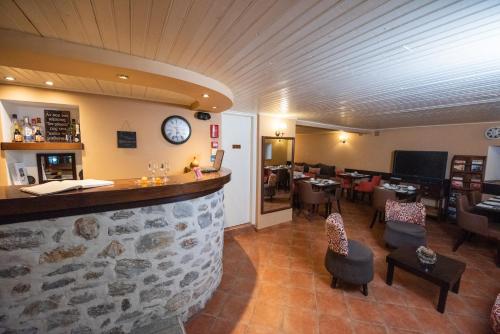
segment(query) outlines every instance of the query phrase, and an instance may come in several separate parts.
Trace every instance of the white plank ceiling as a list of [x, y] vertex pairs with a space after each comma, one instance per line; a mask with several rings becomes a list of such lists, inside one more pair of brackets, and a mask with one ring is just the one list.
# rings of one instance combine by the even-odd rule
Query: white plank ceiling
[[[0, 27], [107, 49], [165, 62], [205, 74], [224, 83], [234, 91], [236, 111], [288, 113], [303, 120], [369, 129], [422, 125], [486, 121], [500, 121], [500, 1], [404, 0], [332, 1], [304, 0], [0, 0]], [[162, 92], [151, 92], [146, 88], [116, 87], [94, 80], [79, 78], [62, 78], [63, 86], [58, 88], [104, 94], [161, 100]], [[24, 75], [23, 84], [39, 84], [41, 80], [31, 82], [39, 73]], [[1, 68], [2, 75], [13, 69]]]

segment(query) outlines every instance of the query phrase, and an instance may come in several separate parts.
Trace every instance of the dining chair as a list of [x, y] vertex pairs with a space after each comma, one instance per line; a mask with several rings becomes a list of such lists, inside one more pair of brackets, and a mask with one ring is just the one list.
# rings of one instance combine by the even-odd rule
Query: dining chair
[[370, 228], [373, 228], [378, 216], [379, 223], [383, 220], [385, 212], [385, 207], [387, 200], [391, 200], [395, 201], [397, 200], [396, 191], [386, 189], [382, 187], [375, 187], [373, 194], [372, 206], [375, 210], [373, 218], [370, 225]]
[[457, 223], [462, 230], [461, 234], [454, 245], [453, 249], [454, 253], [471, 235], [476, 234], [486, 238], [495, 240], [497, 245], [497, 251], [496, 262], [497, 266], [500, 266], [500, 223], [490, 222], [489, 221], [488, 217], [471, 212], [469, 203], [467, 197], [464, 195], [459, 195], [456, 197]]
[[346, 196], [347, 198], [350, 194], [352, 183], [352, 179], [347, 177], [341, 177], [340, 174], [342, 174], [346, 171], [342, 170], [337, 170], [336, 172], [336, 176], [337, 180], [341, 183], [341, 195], [345, 194], [344, 193], [344, 189], [346, 192]]
[[357, 193], [362, 193], [362, 199], [363, 201], [365, 196], [367, 193], [371, 202], [372, 199], [372, 195], [375, 188], [375, 187], [379, 186], [382, 177], [380, 175], [376, 175], [371, 178], [371, 180], [367, 181], [362, 181], [357, 184], [354, 189], [356, 194]]
[[472, 191], [470, 194], [470, 199], [471, 199], [470, 203], [473, 207], [474, 206], [478, 204], [482, 201], [482, 193], [479, 191]]
[[324, 204], [325, 206], [325, 213], [329, 212], [329, 206], [330, 204], [328, 195], [323, 191], [314, 191], [311, 184], [308, 182], [300, 181], [302, 182], [298, 182], [299, 190], [299, 197], [302, 205], [311, 205], [311, 215], [319, 211], [319, 205]]
[[267, 197], [271, 199], [271, 202], [276, 193], [277, 179], [277, 175], [273, 173], [270, 173], [267, 180], [267, 183], [264, 184], [264, 197]]

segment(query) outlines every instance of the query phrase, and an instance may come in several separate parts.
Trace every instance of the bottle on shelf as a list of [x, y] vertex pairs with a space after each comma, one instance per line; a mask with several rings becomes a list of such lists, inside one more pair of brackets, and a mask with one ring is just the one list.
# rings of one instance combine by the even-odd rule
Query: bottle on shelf
[[23, 141], [23, 137], [20, 129], [20, 125], [18, 120], [17, 118], [17, 114], [13, 114], [12, 117], [12, 128], [13, 138], [13, 142], [21, 142]]
[[40, 132], [41, 138], [41, 142], [44, 142], [45, 140], [45, 135], [44, 137], [45, 132], [42, 124], [41, 118], [38, 117], [37, 120], [37, 125]]
[[74, 138], [74, 119], [72, 119], [72, 121], [68, 127], [67, 129], [66, 136], [66, 142], [73, 142]]
[[24, 118], [23, 128], [22, 126], [22, 131], [24, 142], [33, 142], [34, 137], [33, 134], [32, 126], [29, 121], [29, 119], [26, 115]]
[[77, 143], [81, 142], [80, 125], [79, 123], [75, 123], [75, 129], [74, 142]]
[[34, 125], [35, 130], [34, 137], [35, 142], [43, 142], [44, 140], [42, 133], [40, 129], [40, 127], [37, 122], [35, 127]]

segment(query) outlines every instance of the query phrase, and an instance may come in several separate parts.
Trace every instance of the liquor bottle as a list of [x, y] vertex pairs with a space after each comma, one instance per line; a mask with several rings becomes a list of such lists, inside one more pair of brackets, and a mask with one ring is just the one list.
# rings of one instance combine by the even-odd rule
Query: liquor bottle
[[72, 142], [73, 142], [74, 135], [73, 124], [73, 119], [69, 126], [68, 126], [66, 134], [66, 141], [71, 143]]
[[45, 135], [44, 137], [45, 132], [41, 121], [41, 118], [38, 117], [37, 120], [37, 125], [40, 131], [41, 135], [41, 141], [44, 142], [45, 140]]
[[31, 124], [29, 123], [29, 119], [26, 115], [24, 118], [24, 122], [23, 127], [22, 129], [24, 142], [32, 142], [33, 140], [33, 133]]
[[21, 133], [20, 128], [19, 122], [17, 118], [17, 114], [13, 114], [12, 117], [12, 125], [13, 141], [16, 142], [21, 142], [23, 141], [23, 137]]
[[33, 141], [35, 141], [35, 134], [37, 130], [37, 127], [36, 118], [32, 118], [31, 120], [32, 132], [33, 137]]
[[43, 142], [44, 140], [44, 139], [41, 132], [40, 127], [39, 125], [38, 127], [38, 122], [36, 126], [35, 125], [35, 129], [34, 138], [35, 142]]
[[79, 123], [75, 123], [75, 129], [74, 142], [77, 143], [81, 142], [80, 125]]

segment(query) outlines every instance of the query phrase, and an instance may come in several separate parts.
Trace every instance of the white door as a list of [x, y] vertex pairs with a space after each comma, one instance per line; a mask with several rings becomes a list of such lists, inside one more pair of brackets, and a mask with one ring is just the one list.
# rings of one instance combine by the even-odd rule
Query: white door
[[232, 170], [231, 181], [224, 188], [225, 222], [225, 227], [229, 227], [251, 222], [251, 203], [252, 189], [251, 185], [252, 169], [252, 117], [250, 116], [227, 113], [222, 113], [221, 118], [221, 134], [222, 148], [225, 152], [222, 166]]

